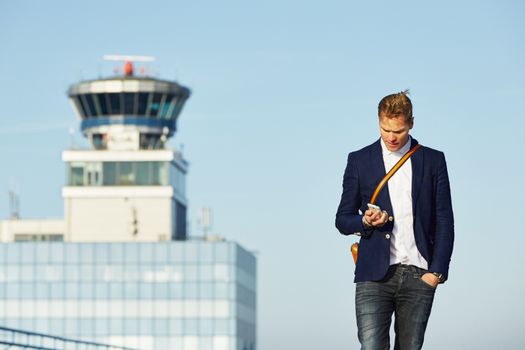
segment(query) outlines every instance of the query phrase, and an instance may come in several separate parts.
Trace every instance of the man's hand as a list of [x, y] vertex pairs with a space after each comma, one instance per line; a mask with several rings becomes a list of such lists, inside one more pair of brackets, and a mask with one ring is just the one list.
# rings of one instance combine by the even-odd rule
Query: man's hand
[[369, 226], [370, 227], [381, 227], [385, 225], [387, 223], [388, 219], [388, 214], [385, 210], [381, 211], [369, 209], [365, 211], [363, 219], [365, 225]]
[[438, 286], [439, 282], [439, 278], [433, 274], [431, 273], [426, 273], [420, 277], [426, 283], [435, 288]]

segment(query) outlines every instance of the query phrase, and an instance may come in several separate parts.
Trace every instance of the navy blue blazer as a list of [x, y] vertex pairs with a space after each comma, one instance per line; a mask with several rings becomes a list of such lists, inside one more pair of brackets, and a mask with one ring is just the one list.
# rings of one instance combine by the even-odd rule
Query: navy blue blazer
[[[344, 235], [361, 233], [358, 258], [355, 273], [355, 282], [382, 280], [385, 276], [390, 264], [390, 238], [393, 228], [393, 221], [389, 221], [381, 228], [365, 229], [362, 222], [362, 215], [367, 209], [367, 205], [377, 185], [386, 174], [380, 140], [360, 150], [349, 154], [343, 181], [343, 191], [336, 216], [336, 227]], [[428, 263], [428, 271], [442, 273], [446, 281], [448, 277], [449, 265], [453, 248], [454, 234], [454, 225], [449, 182], [444, 153], [423, 146], [411, 156], [412, 172], [412, 196], [414, 235], [418, 250]], [[382, 189], [376, 200], [376, 204], [395, 218], [392, 208], [387, 184]], [[412, 138], [412, 147], [418, 143]]]

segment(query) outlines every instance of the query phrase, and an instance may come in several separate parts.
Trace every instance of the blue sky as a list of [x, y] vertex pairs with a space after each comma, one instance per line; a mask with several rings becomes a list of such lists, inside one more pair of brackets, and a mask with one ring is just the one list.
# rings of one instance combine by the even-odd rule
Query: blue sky
[[524, 3], [519, 1], [445, 1], [426, 4], [420, 1], [377, 2], [331, 1], [318, 2], [298, 1], [93, 1], [77, 3], [68, 1], [5, 1], [0, 4], [0, 160], [0, 218], [9, 216], [7, 191], [14, 188], [20, 196], [22, 218], [62, 217], [63, 208], [60, 190], [66, 175], [59, 153], [72, 143], [67, 129], [79, 126], [65, 93], [71, 83], [110, 74], [114, 64], [101, 61], [104, 53], [154, 55], [158, 60], [149, 67], [165, 79], [175, 79], [192, 89], [192, 95], [180, 118], [178, 131], [170, 145], [183, 148], [190, 165], [188, 188], [192, 234], [200, 234], [194, 218], [198, 207], [213, 207], [214, 231], [259, 252], [258, 349], [357, 349], [354, 309], [353, 263], [347, 247], [356, 239], [340, 236], [333, 226], [347, 154], [378, 139], [376, 105], [382, 96], [410, 87], [416, 121], [412, 134], [420, 143], [445, 151], [451, 180], [457, 237], [448, 283], [438, 289], [424, 349], [520, 349], [525, 343], [523, 323], [525, 284], [522, 274], [525, 240], [523, 190], [524, 157], [523, 152], [525, 81]]

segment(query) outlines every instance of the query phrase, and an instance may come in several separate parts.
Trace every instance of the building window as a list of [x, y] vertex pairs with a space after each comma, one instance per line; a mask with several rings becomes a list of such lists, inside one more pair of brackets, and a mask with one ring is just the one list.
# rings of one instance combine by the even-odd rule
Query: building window
[[160, 107], [160, 105], [162, 100], [163, 94], [157, 93], [153, 93], [153, 98], [148, 107], [148, 115], [155, 118], [157, 117]]
[[174, 107], [174, 101], [173, 97], [175, 97], [171, 94], [166, 94], [165, 97], [164, 103], [162, 105], [160, 117], [162, 119], [169, 119], [171, 112]]
[[137, 114], [141, 116], [145, 115], [147, 106], [149, 93], [138, 93], [138, 109]]
[[71, 162], [69, 166], [69, 180], [68, 184], [71, 186], [166, 186], [170, 185], [169, 178], [169, 162], [149, 162], [145, 161], [143, 162]]
[[92, 94], [86, 94], [84, 95], [86, 103], [86, 104], [88, 108], [87, 108], [89, 111], [89, 116], [97, 116], [97, 111], [93, 98]]
[[124, 104], [124, 114], [127, 115], [134, 115], [135, 113], [135, 98], [136, 94], [134, 93], [125, 93], [123, 94]]
[[186, 206], [179, 202], [180, 201], [175, 201], [176, 206], [175, 207], [175, 214], [176, 218], [175, 231], [173, 237], [176, 240], [185, 240], [187, 235], [186, 230]]
[[151, 178], [152, 178], [151, 169], [151, 163], [149, 162], [138, 162], [135, 164], [136, 178], [136, 184], [139, 185], [149, 185], [152, 183]]
[[100, 93], [94, 95], [96, 99], [94, 100], [98, 100], [98, 102], [100, 109], [101, 115], [108, 115], [108, 107], [106, 94], [102, 93]]
[[101, 163], [97, 162], [90, 162], [86, 164], [85, 168], [86, 172], [86, 176], [85, 181], [84, 183], [89, 186], [100, 186], [102, 182], [101, 180], [101, 176], [102, 170]]
[[117, 93], [109, 93], [108, 95], [110, 107], [110, 114], [117, 115], [118, 115], [122, 114], [121, 109], [121, 94]]
[[152, 162], [152, 177], [151, 181], [152, 185], [167, 185], [168, 183], [168, 167], [166, 162]]
[[70, 179], [69, 184], [72, 186], [83, 186], [84, 184], [84, 164], [82, 163], [71, 163], [70, 166]]
[[17, 242], [40, 241], [63, 241], [63, 234], [33, 234], [27, 233], [29, 234], [15, 234], [14, 237], [14, 241]]
[[133, 162], [120, 162], [119, 164], [118, 179], [118, 184], [126, 186], [127, 185], [134, 185], [135, 183], [135, 175], [133, 171]]
[[117, 163], [115, 162], [104, 162], [103, 165], [103, 185], [106, 186], [112, 186], [116, 184], [117, 174]]

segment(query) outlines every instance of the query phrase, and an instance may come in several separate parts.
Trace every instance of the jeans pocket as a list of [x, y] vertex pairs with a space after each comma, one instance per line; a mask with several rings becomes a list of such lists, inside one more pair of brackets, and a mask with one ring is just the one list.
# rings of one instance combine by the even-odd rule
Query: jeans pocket
[[438, 287], [437, 286], [435, 287], [426, 282], [422, 279], [423, 274], [421, 275], [417, 278], [420, 282], [421, 283], [425, 286], [433, 290], [434, 290]]

